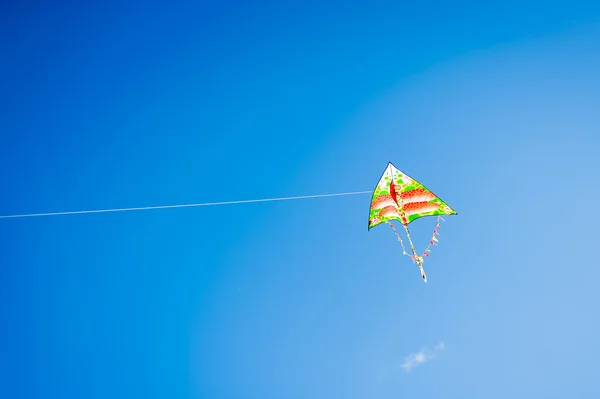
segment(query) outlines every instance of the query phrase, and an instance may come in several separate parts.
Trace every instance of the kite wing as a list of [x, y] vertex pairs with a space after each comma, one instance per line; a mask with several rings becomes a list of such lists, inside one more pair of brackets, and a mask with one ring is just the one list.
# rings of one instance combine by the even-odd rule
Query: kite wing
[[[437, 196], [423, 185], [399, 170], [389, 162], [373, 193], [371, 201], [368, 230], [382, 223], [399, 220], [404, 226], [423, 216], [457, 215], [455, 211]], [[405, 221], [400, 214], [399, 207], [404, 211]]]

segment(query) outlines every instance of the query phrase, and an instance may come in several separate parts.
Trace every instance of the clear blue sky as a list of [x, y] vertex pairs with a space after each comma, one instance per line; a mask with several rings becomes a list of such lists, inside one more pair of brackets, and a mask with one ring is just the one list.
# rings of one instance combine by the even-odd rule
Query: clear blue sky
[[[85, 399], [104, 398], [462, 398], [600, 398], [598, 290], [598, 216], [592, 203], [600, 194], [600, 3], [568, 1], [538, 2], [512, 1], [493, 6], [472, 2], [419, 6], [395, 2], [311, 4], [298, 2], [182, 4], [177, 2], [67, 5], [3, 4], [0, 13], [0, 214], [6, 214], [219, 201], [372, 189], [388, 161], [428, 186], [460, 213], [442, 227], [440, 243], [424, 266], [430, 282], [423, 284], [417, 268], [404, 258], [389, 227], [367, 230], [369, 195], [287, 202], [143, 212], [0, 220], [0, 396], [4, 398]], [[444, 341], [445, 349], [409, 372], [401, 367], [406, 357]], [[418, 250], [427, 240], [434, 220], [426, 219], [411, 224]]]

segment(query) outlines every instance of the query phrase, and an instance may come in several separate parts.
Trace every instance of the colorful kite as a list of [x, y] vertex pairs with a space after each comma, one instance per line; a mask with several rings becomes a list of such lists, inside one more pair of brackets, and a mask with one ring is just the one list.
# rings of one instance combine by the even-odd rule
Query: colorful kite
[[[409, 256], [419, 267], [423, 278], [426, 283], [427, 278], [423, 268], [424, 257], [428, 257], [432, 247], [438, 242], [439, 228], [444, 220], [441, 215], [457, 215], [455, 211], [437, 196], [421, 184], [396, 168], [393, 164], [389, 162], [373, 193], [370, 209], [368, 230], [382, 223], [387, 223], [394, 231], [403, 249], [403, 254]], [[437, 216], [436, 224], [430, 242], [422, 255], [418, 256], [413, 244], [408, 227], [411, 222], [423, 216]], [[412, 254], [408, 254], [400, 235], [392, 223], [393, 219], [398, 221], [404, 226]]]

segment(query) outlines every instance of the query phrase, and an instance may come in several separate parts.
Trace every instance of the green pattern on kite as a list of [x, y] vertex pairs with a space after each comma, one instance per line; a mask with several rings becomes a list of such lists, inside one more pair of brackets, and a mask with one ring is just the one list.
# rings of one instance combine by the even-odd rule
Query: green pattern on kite
[[[400, 215], [398, 211], [398, 206], [401, 206], [405, 213], [408, 224], [421, 217], [429, 216], [448, 215], [455, 215], [458, 213], [436, 195], [420, 183], [410, 177], [396, 168], [393, 164], [389, 163], [385, 171], [379, 181], [374, 191], [371, 202], [369, 218], [369, 229], [383, 223], [395, 220], [402, 222]], [[396, 198], [399, 203], [396, 204], [390, 192], [390, 184], [392, 177], [395, 185]]]

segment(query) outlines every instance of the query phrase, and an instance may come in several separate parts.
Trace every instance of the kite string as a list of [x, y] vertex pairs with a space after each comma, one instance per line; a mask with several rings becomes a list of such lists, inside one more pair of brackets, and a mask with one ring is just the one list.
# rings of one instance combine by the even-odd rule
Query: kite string
[[270, 198], [247, 200], [227, 201], [204, 203], [199, 203], [172, 205], [152, 206], [141, 207], [121, 208], [89, 210], [56, 212], [21, 214], [5, 215], [0, 215], [0, 219], [35, 217], [67, 215], [88, 214], [99, 213], [122, 212], [149, 210], [169, 209], [195, 207], [210, 206], [238, 204], [294, 200], [305, 199], [343, 196], [356, 195], [371, 193], [370, 189], [369, 191], [345, 192], [341, 193], [309, 195], [288, 197]]

